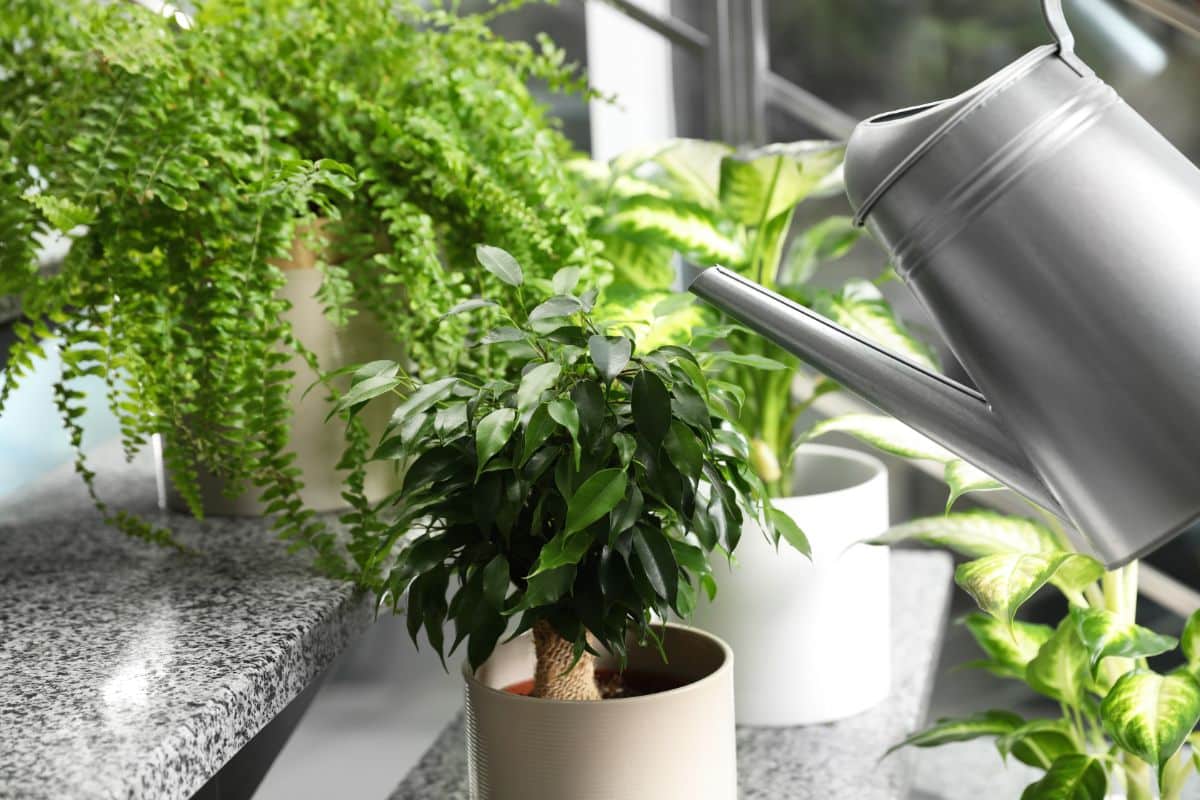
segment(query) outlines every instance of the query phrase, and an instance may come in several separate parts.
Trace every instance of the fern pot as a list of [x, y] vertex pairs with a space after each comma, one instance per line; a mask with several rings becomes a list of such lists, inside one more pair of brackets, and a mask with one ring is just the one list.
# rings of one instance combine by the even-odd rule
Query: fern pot
[[[317, 265], [318, 259], [302, 234], [295, 240], [290, 260], [273, 262], [283, 271], [286, 281], [278, 294], [292, 305], [285, 315], [299, 341], [314, 355], [324, 371], [383, 358], [398, 360], [400, 353], [386, 349], [391, 339], [370, 314], [358, 313], [344, 326], [336, 326], [327, 318], [317, 297], [324, 275]], [[344, 425], [338, 420], [325, 421], [332, 409], [321, 386], [308, 390], [317, 380], [317, 375], [303, 358], [293, 354], [286, 365], [295, 375], [289, 394], [292, 410], [288, 450], [294, 454], [304, 482], [301, 498], [308, 509], [328, 512], [346, 507], [342, 496], [346, 473], [336, 467], [345, 446]], [[260, 516], [266, 509], [253, 490], [229, 497], [223, 480], [202, 471], [199, 477], [202, 504], [208, 516]], [[387, 464], [379, 462], [368, 465], [366, 491], [369, 497], [380, 498], [397, 488], [395, 477]], [[377, 438], [388, 422], [384, 409], [367, 407], [362, 420]], [[169, 480], [160, 480], [164, 503], [173, 510], [186, 512], [188, 508]]]
[[[680, 687], [636, 697], [595, 701], [563, 701], [526, 697], [505, 689], [533, 678], [535, 661], [532, 639], [528, 634], [498, 647], [489, 660], [474, 672], [464, 666], [470, 797], [474, 800], [618, 800], [662, 800], [667, 797], [694, 800], [734, 800], [737, 796], [733, 655], [728, 645], [707, 632], [669, 623], [664, 636], [667, 664], [656, 649], [629, 643], [629, 671], [657, 675]], [[600, 658], [598, 668], [615, 667], [613, 660]]]
[[851, 449], [806, 443], [795, 457], [794, 496], [773, 500], [806, 534], [812, 547], [811, 561], [782, 542], [777, 550], [756, 525], [743, 531], [733, 567], [722, 561], [714, 565], [718, 593], [713, 603], [701, 595], [693, 623], [725, 639], [737, 655], [736, 695], [738, 723], [759, 726], [791, 726], [834, 721], [865, 711], [883, 701], [890, 693], [890, 612], [889, 557], [887, 547], [859, 544], [884, 532], [889, 524], [887, 471], [879, 460]]

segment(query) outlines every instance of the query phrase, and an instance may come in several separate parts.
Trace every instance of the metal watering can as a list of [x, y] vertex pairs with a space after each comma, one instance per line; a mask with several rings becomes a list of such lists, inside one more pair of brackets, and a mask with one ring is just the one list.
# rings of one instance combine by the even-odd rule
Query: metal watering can
[[708, 268], [693, 282], [691, 291], [1078, 528], [1077, 547], [1113, 568], [1155, 549], [1200, 518], [1200, 171], [1079, 60], [1059, 0], [1043, 0], [1044, 14], [1058, 44], [1039, 47], [957, 98], [878, 115], [859, 124], [848, 142], [845, 169], [847, 191], [857, 216], [892, 255], [896, 270], [930, 313], [982, 394], [922, 368], [723, 268]]

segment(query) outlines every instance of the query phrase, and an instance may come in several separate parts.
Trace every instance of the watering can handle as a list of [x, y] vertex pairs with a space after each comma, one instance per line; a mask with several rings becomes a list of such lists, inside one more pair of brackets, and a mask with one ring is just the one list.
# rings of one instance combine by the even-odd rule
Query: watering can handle
[[1091, 72], [1075, 53], [1075, 37], [1068, 24], [1062, 5], [1062, 0], [1043, 0], [1042, 4], [1043, 14], [1047, 25], [1059, 46], [1059, 56], [1080, 75], [1087, 75]]

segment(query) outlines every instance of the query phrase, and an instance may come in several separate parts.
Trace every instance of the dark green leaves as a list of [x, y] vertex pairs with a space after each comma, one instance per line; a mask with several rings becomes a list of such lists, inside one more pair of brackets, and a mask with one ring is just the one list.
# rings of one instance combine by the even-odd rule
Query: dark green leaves
[[570, 533], [582, 530], [613, 510], [625, 494], [627, 483], [627, 477], [624, 470], [613, 468], [600, 471], [588, 478], [568, 501], [565, 532]]
[[522, 285], [524, 281], [524, 275], [522, 269], [513, 256], [501, 248], [485, 245], [477, 245], [476, 250], [476, 255], [481, 265], [489, 272], [506, 284], [516, 287]]
[[660, 378], [649, 370], [643, 370], [634, 377], [632, 392], [632, 408], [635, 424], [640, 435], [654, 445], [660, 444], [665, 437], [670, 425], [671, 413], [671, 404], [670, 397], [665, 386]]
[[1059, 757], [1051, 766], [1047, 773], [1042, 779], [1027, 787], [1021, 796], [1021, 800], [1103, 800], [1107, 789], [1107, 779], [1102, 765], [1099, 760], [1083, 754], [1071, 754]]
[[542, 393], [554, 385], [561, 373], [561, 367], [556, 363], [551, 362], [537, 365], [528, 370], [522, 377], [517, 393], [517, 411], [522, 414], [532, 409], [539, 403]]
[[669, 603], [674, 604], [678, 588], [678, 576], [677, 567], [671, 546], [661, 531], [649, 527], [639, 526], [634, 528], [632, 542], [638, 565], [655, 592]]
[[491, 412], [479, 422], [476, 437], [477, 471], [481, 472], [489, 460], [505, 446], [514, 431], [517, 413], [515, 409], [503, 408]]

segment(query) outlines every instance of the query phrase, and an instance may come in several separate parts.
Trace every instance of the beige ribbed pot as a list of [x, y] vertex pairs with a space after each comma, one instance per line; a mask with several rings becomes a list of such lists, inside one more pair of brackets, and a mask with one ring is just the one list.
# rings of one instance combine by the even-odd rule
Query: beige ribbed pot
[[[324, 277], [303, 231], [295, 239], [290, 260], [272, 262], [284, 272], [286, 282], [278, 294], [292, 305], [284, 315], [299, 341], [315, 355], [323, 370], [331, 371], [346, 365], [381, 359], [401, 360], [401, 349], [373, 316], [362, 309], [340, 328], [330, 323], [317, 296]], [[338, 419], [325, 420], [332, 409], [321, 386], [305, 392], [318, 378], [305, 360], [293, 353], [286, 366], [295, 374], [289, 397], [293, 409], [288, 450], [296, 454], [295, 465], [300, 469], [305, 488], [300, 495], [307, 508], [316, 511], [332, 511], [347, 506], [342, 496], [347, 472], [335, 468], [345, 447], [345, 425]], [[266, 508], [253, 489], [231, 498], [225, 495], [223, 481], [201, 469], [199, 478], [204, 513], [214, 516], [260, 516]], [[368, 466], [365, 489], [367, 496], [379, 499], [399, 487], [395, 474], [389, 465], [378, 461]], [[380, 404], [368, 404], [359, 415], [376, 440], [388, 423], [389, 411]], [[168, 508], [186, 513], [187, 507], [169, 479], [160, 481]]]
[[[475, 672], [464, 666], [470, 796], [474, 800], [707, 800], [736, 800], [737, 791], [732, 650], [714, 635], [672, 623], [665, 628], [665, 648], [669, 661], [665, 664], [656, 649], [629, 642], [629, 669], [677, 676], [690, 682], [677, 689], [636, 697], [593, 702], [540, 699], [504, 692], [504, 687], [532, 678], [534, 671], [534, 650], [529, 634], [499, 646], [488, 661]], [[596, 666], [614, 668], [614, 659], [599, 658]]]

